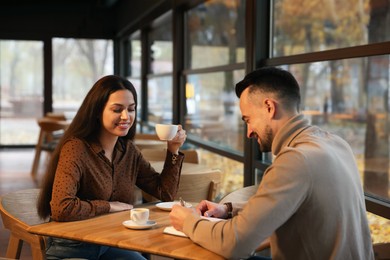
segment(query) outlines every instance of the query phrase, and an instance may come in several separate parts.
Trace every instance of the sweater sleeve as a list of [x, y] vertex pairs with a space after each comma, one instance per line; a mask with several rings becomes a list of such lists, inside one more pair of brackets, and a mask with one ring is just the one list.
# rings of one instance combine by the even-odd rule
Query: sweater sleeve
[[163, 169], [161, 174], [155, 171], [148, 161], [147, 161], [141, 156], [141, 161], [136, 183], [138, 187], [139, 187], [146, 192], [163, 201], [172, 201], [176, 195], [178, 189], [182, 165], [184, 158], [184, 154], [179, 152], [179, 155], [173, 155], [171, 152], [167, 151], [166, 157]]
[[[184, 223], [183, 230], [194, 242], [229, 259], [233, 259], [248, 258], [260, 244], [263, 241], [267, 238], [278, 228], [286, 222], [304, 200], [306, 195], [310, 188], [310, 182], [301, 155], [297, 153], [289, 153], [289, 155], [281, 155], [266, 172], [261, 184], [255, 195], [251, 197], [245, 206], [233, 218], [226, 221], [216, 222], [210, 222], [195, 216], [187, 217]], [[289, 169], [298, 169], [292, 173]]]

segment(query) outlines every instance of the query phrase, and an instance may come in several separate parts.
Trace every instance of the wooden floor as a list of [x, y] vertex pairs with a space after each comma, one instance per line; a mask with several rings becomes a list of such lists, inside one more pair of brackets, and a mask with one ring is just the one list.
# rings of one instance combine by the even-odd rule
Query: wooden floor
[[[8, 150], [0, 149], [0, 196], [9, 192], [25, 189], [35, 188], [39, 186], [39, 183], [35, 183], [32, 179], [30, 175], [35, 149], [26, 149], [22, 150], [18, 149], [10, 149]], [[0, 217], [0, 260], [5, 257], [9, 236], [9, 231], [3, 228], [2, 222]], [[32, 260], [30, 248], [28, 244], [23, 244], [20, 260]], [[38, 180], [42, 177], [47, 157], [46, 156], [45, 151], [42, 154], [38, 172]], [[169, 258], [157, 256], [151, 256], [150, 260], [173, 260]]]
[[[25, 149], [21, 150], [11, 149], [4, 150], [3, 148], [0, 152], [0, 195], [17, 190], [33, 188], [37, 187], [37, 185], [30, 176], [30, 170], [32, 165], [34, 153], [34, 149]], [[9, 234], [8, 230], [4, 229], [0, 217], [0, 258], [5, 256], [8, 243]], [[23, 260], [28, 260], [32, 259], [29, 244], [24, 244], [22, 249], [21, 258]], [[41, 159], [42, 163], [41, 170], [45, 160], [45, 155], [43, 155]]]

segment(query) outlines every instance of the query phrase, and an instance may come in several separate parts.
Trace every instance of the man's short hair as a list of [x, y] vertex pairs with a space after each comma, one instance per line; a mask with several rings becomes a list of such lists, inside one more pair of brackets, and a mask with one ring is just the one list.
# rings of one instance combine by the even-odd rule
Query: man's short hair
[[237, 83], [235, 87], [235, 90], [237, 97], [240, 97], [243, 91], [249, 86], [253, 86], [253, 90], [259, 90], [263, 92], [274, 93], [278, 98], [287, 102], [287, 105], [296, 105], [299, 110], [300, 102], [300, 88], [298, 83], [293, 75], [288, 71], [279, 68], [273, 67], [265, 67], [253, 71], [247, 74], [244, 79]]

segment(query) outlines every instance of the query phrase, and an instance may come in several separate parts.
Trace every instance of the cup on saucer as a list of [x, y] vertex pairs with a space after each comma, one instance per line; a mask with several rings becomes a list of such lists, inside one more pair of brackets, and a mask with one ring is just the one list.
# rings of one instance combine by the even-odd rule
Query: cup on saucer
[[134, 208], [130, 210], [130, 219], [135, 223], [139, 225], [145, 225], [148, 223], [149, 217], [149, 209], [145, 208]]

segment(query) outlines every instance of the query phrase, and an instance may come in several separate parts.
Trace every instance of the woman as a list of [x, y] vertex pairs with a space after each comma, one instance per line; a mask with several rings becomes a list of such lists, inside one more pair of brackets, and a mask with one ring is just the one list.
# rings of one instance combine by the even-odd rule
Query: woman
[[[137, 186], [146, 192], [164, 201], [172, 201], [178, 189], [181, 167], [184, 156], [178, 151], [186, 139], [186, 134], [180, 125], [177, 135], [167, 145], [167, 153], [164, 168], [160, 174], [153, 169], [149, 163], [143, 157], [140, 151], [133, 142], [136, 128], [136, 118], [137, 96], [134, 86], [126, 79], [111, 75], [102, 78], [96, 82], [85, 98], [75, 117], [54, 152], [46, 173], [38, 202], [38, 213], [43, 218], [49, 217], [55, 221], [68, 221], [81, 220], [108, 213], [131, 209], [135, 201], [134, 187]], [[107, 259], [143, 259], [139, 253], [96, 245], [61, 239], [52, 239], [48, 242], [47, 259], [70, 258]]]

